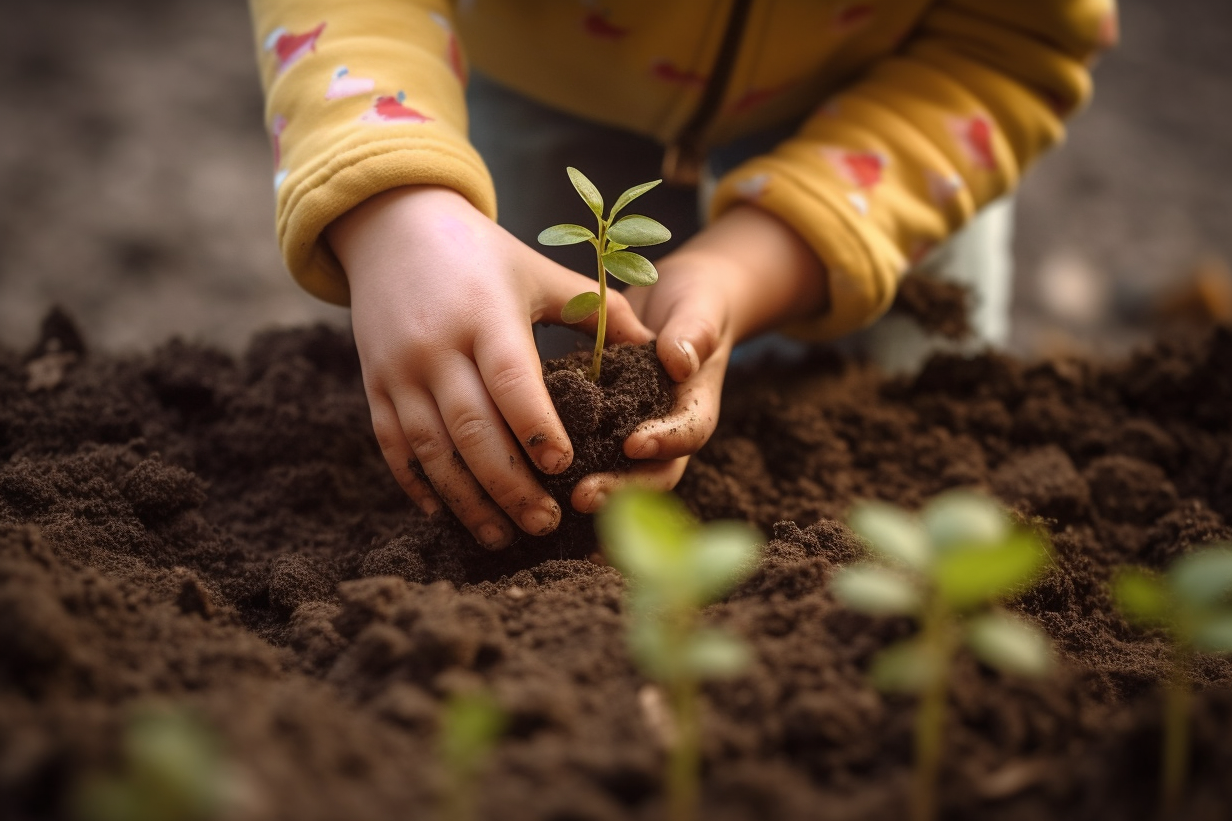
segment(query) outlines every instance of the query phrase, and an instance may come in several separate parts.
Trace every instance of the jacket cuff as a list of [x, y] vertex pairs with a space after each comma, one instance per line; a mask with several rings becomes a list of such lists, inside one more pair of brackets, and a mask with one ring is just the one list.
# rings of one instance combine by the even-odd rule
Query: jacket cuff
[[325, 161], [293, 173], [280, 188], [277, 233], [282, 254], [289, 271], [303, 288], [324, 301], [345, 306], [351, 301], [345, 272], [322, 234], [331, 222], [366, 200], [389, 189], [410, 185], [439, 185], [453, 189], [468, 199], [477, 209], [496, 220], [496, 196], [492, 178], [477, 152], [467, 144], [422, 136], [396, 136], [372, 141], [369, 134], [358, 135], [345, 142]]
[[844, 193], [828, 186], [820, 179], [809, 179], [793, 173], [789, 157], [763, 156], [746, 163], [720, 179], [710, 206], [709, 220], [714, 220], [731, 208], [744, 203], [769, 211], [794, 229], [813, 249], [826, 269], [829, 302], [824, 313], [810, 320], [794, 322], [778, 329], [785, 334], [812, 341], [824, 341], [839, 338], [870, 324], [888, 309], [897, 290], [897, 272], [903, 265], [901, 253], [887, 241], [858, 228], [857, 221], [865, 219]]

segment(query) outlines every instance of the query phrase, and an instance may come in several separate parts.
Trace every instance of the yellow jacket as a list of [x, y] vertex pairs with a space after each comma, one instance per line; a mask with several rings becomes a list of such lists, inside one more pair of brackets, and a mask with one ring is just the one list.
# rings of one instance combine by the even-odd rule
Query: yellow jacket
[[329, 302], [348, 303], [347, 280], [321, 233], [330, 222], [375, 193], [406, 184], [439, 184], [455, 189], [495, 219], [496, 195], [482, 160], [468, 142], [464, 86], [469, 65], [540, 102], [658, 139], [666, 145], [665, 173], [687, 179], [707, 147], [785, 121], [805, 119], [794, 136], [723, 177], [711, 207], [711, 219], [739, 202], [751, 202], [779, 216], [809, 242], [829, 270], [830, 309], [808, 330], [819, 339], [839, 336], [867, 324], [888, 308], [900, 277], [922, 255], [966, 222], [979, 207], [1012, 189], [1028, 164], [1063, 137], [1062, 121], [1090, 97], [1089, 63], [1116, 39], [1115, 0], [457, 0], [251, 0], [269, 129], [274, 143], [278, 238], [287, 266], [304, 288]]

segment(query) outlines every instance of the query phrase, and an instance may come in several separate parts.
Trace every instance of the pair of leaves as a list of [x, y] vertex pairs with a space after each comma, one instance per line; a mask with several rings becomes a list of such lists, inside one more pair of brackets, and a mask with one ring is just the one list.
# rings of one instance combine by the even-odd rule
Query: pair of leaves
[[1177, 640], [1201, 652], [1232, 653], [1232, 545], [1215, 545], [1181, 557], [1162, 576], [1140, 568], [1123, 568], [1113, 579], [1113, 596], [1117, 607], [1128, 620], [1141, 626], [1165, 628]]
[[[965, 643], [981, 661], [1004, 672], [1027, 676], [1042, 676], [1050, 668], [1052, 658], [1049, 639], [1042, 631], [1025, 621], [1008, 613], [997, 611], [973, 618], [965, 624], [964, 635]], [[927, 645], [921, 638], [913, 638], [890, 646], [875, 657], [869, 676], [877, 688], [888, 692], [921, 692], [945, 674], [946, 663], [940, 649]]]
[[736, 674], [747, 665], [749, 654], [745, 645], [721, 630], [692, 629], [693, 613], [729, 592], [755, 568], [759, 552], [759, 537], [755, 530], [741, 523], [721, 522], [699, 525], [674, 495], [627, 488], [614, 494], [597, 516], [597, 529], [610, 563], [630, 579], [630, 646], [640, 666], [651, 676], [664, 682], [684, 678], [709, 678]]
[[626, 489], [614, 494], [597, 517], [597, 529], [611, 564], [632, 580], [643, 600], [672, 611], [699, 608], [722, 597], [753, 571], [759, 554], [759, 536], [753, 528], [736, 522], [697, 523], [679, 500], [669, 494], [637, 489]]
[[857, 505], [850, 518], [852, 528], [884, 563], [859, 565], [841, 571], [835, 581], [839, 595], [855, 608], [879, 615], [918, 613], [931, 589], [951, 609], [962, 610], [1004, 597], [1033, 583], [1049, 561], [1046, 548], [1032, 533], [1013, 527], [1003, 510], [990, 499], [967, 492], [951, 492], [935, 498], [916, 516], [879, 501]]
[[[567, 173], [575, 189], [579, 195], [598, 219], [603, 221], [603, 213], [604, 201], [596, 186], [581, 172], [577, 168], [567, 167]], [[662, 180], [656, 180], [634, 186], [622, 193], [614, 204], [607, 220], [609, 224], [622, 209], [635, 199], [660, 184]]]
[[[658, 277], [657, 271], [652, 263], [644, 257], [635, 253], [621, 250], [603, 254], [602, 258], [605, 270], [620, 280], [634, 286], [644, 286], [654, 284]], [[601, 298], [597, 292], [585, 292], [570, 299], [563, 308], [561, 313], [562, 321], [568, 324], [580, 323], [601, 309]]]

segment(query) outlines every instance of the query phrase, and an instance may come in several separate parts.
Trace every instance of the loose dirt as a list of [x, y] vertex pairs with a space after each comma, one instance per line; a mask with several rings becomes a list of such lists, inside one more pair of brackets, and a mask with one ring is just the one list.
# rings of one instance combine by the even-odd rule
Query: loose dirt
[[[154, 701], [193, 709], [217, 734], [227, 754], [234, 819], [431, 818], [440, 777], [432, 750], [443, 698], [477, 684], [490, 688], [512, 720], [480, 784], [483, 818], [554, 820], [660, 819], [662, 751], [638, 699], [646, 684], [623, 650], [622, 578], [589, 558], [597, 547], [585, 520], [495, 554], [482, 550], [455, 524], [419, 515], [388, 474], [371, 432], [353, 343], [324, 327], [262, 334], [240, 358], [174, 341], [147, 355], [119, 358], [93, 354], [56, 321], [28, 355], [0, 349], [0, 812], [12, 819], [66, 818], [76, 784], [115, 762], [126, 715]], [[987, 489], [1052, 535], [1055, 564], [1040, 587], [1013, 605], [1055, 638], [1060, 670], [1046, 683], [1003, 677], [962, 656], [956, 673], [943, 776], [944, 817], [953, 819], [1150, 818], [1154, 804], [1160, 680], [1167, 668], [1161, 638], [1129, 628], [1112, 609], [1104, 586], [1113, 568], [1129, 561], [1159, 568], [1200, 543], [1232, 537], [1232, 329], [1162, 341], [1123, 363], [1058, 360], [1031, 364], [999, 356], [936, 358], [916, 378], [888, 380], [850, 361], [820, 355], [789, 374], [756, 363], [731, 376], [719, 431], [689, 467], [678, 493], [702, 519], [734, 517], [758, 524], [769, 538], [760, 571], [705, 617], [747, 638], [756, 659], [745, 676], [705, 687], [705, 819], [900, 819], [905, 815], [913, 701], [876, 693], [864, 679], [871, 656], [911, 630], [906, 621], [859, 616], [836, 603], [825, 585], [834, 568], [862, 554], [842, 519], [854, 498], [879, 498], [910, 506], [957, 485]], [[1232, 804], [1232, 662], [1204, 658], [1196, 667], [1195, 755], [1185, 818], [1227, 818]]]

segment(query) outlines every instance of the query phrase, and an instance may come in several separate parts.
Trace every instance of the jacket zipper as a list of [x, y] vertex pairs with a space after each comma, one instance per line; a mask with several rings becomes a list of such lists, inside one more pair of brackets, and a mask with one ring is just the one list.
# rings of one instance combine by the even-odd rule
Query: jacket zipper
[[662, 165], [662, 175], [669, 183], [684, 186], [697, 186], [705, 159], [704, 134], [715, 118], [729, 85], [751, 6], [753, 0], [734, 0], [714, 66], [697, 108], [674, 141], [667, 146]]

